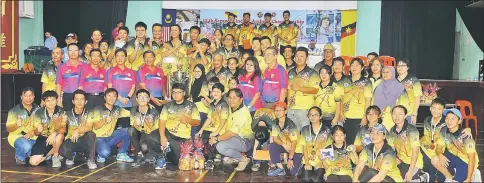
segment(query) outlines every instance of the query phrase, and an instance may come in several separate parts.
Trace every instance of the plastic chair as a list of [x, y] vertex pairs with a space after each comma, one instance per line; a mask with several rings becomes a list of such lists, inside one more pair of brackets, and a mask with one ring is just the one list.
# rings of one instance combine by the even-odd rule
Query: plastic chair
[[350, 63], [352, 59], [352, 57], [348, 56], [340, 56], [345, 62], [345, 66], [350, 66]]
[[350, 66], [349, 65], [345, 65], [343, 69], [343, 74], [347, 76], [350, 74]]
[[[456, 109], [457, 107], [460, 111], [462, 115], [463, 120], [465, 123], [466, 127], [470, 128], [469, 127], [469, 121], [472, 120], [474, 121], [474, 128], [475, 134], [474, 139], [478, 138], [477, 137], [477, 132], [478, 126], [477, 118], [473, 113], [472, 103], [466, 100], [457, 100], [455, 104], [456, 104]], [[469, 113], [466, 112], [468, 109]]]
[[356, 56], [356, 58], [360, 58], [364, 63], [365, 67], [368, 67], [369, 66], [369, 62], [366, 56]]
[[395, 58], [390, 56], [380, 56], [379, 58], [382, 60], [385, 66], [391, 66], [396, 67], [397, 65]]

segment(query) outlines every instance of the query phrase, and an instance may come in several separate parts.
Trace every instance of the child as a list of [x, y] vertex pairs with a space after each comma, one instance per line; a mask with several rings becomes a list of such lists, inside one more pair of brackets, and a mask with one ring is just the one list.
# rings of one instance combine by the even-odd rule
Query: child
[[381, 124], [382, 123], [381, 112], [380, 108], [376, 105], [372, 105], [366, 109], [366, 117], [368, 121], [368, 124], [362, 127], [357, 134], [354, 144], [356, 148], [356, 152], [361, 152], [365, 146], [371, 143], [370, 133], [369, 128], [370, 128], [377, 124]]
[[445, 182], [451, 181], [466, 182], [472, 182], [473, 174], [477, 168], [479, 161], [475, 146], [475, 142], [472, 137], [470, 138], [463, 138], [462, 135], [464, 131], [460, 125], [462, 121], [462, 115], [458, 109], [445, 109], [443, 113], [446, 117], [445, 120], [446, 126], [442, 128], [436, 147], [436, 155], [432, 157], [432, 163], [438, 171], [442, 173], [446, 178]]
[[346, 139], [346, 133], [343, 127], [339, 125], [337, 125], [332, 128], [332, 133], [333, 143], [325, 148], [322, 152], [328, 152], [329, 156], [323, 157], [323, 165], [326, 171], [325, 178], [326, 182], [351, 182], [353, 174], [352, 167], [352, 163], [357, 163], [357, 157], [356, 150], [354, 145], [348, 145], [345, 143]]

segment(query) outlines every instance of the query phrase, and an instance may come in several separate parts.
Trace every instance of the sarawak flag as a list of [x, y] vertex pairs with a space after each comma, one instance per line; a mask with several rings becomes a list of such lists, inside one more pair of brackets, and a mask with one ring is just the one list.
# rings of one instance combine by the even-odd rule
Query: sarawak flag
[[345, 10], [341, 11], [342, 22], [341, 35], [341, 49], [340, 55], [345, 56], [355, 56], [356, 52], [356, 39], [355, 35], [356, 31], [357, 11], [358, 10]]
[[176, 24], [176, 9], [162, 9], [162, 38], [163, 42], [165, 42], [170, 40], [170, 28], [171, 26]]

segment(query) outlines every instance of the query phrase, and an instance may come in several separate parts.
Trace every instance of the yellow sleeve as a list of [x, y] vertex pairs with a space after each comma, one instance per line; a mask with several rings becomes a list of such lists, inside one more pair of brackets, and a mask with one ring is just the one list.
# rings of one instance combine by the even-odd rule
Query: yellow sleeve
[[197, 105], [193, 105], [191, 112], [191, 116], [192, 120], [201, 120], [199, 112], [197, 107], [195, 106]]
[[47, 73], [45, 72], [43, 72], [41, 78], [41, 82], [43, 83], [47, 83], [48, 81]]
[[130, 111], [127, 110], [123, 108], [122, 107], [120, 111], [119, 118], [131, 117], [130, 116]]
[[273, 127], [270, 134], [272, 138], [273, 137], [277, 137], [279, 133], [279, 130], [278, 129]]
[[354, 141], [354, 145], [357, 146], [361, 146], [362, 145], [361, 142], [362, 140], [362, 136], [360, 132], [358, 132]]
[[[32, 121], [32, 125], [35, 129], [36, 128], [41, 125], [41, 119], [36, 115], [34, 114], [30, 117]], [[46, 130], [45, 128], [44, 130]]]
[[365, 149], [364, 147], [359, 156], [359, 160], [362, 161], [363, 161], [367, 162], [368, 160], [368, 155], [366, 151], [366, 147]]
[[475, 141], [473, 139], [469, 138], [465, 140], [464, 139], [465, 148], [465, 152], [468, 153], [474, 153], [476, 152], [475, 145]]
[[136, 121], [136, 117], [132, 115], [131, 117], [130, 115], [130, 125], [133, 126]]
[[372, 90], [373, 90], [372, 86], [371, 81], [367, 80], [369, 81], [365, 83], [367, 84], [365, 85], [363, 90], [364, 92], [364, 97], [367, 98], [372, 98]]
[[161, 114], [160, 115], [160, 120], [166, 120], [164, 121], [168, 120], [168, 110], [167, 112], [168, 108], [167, 110], [168, 106], [166, 104], [165, 107], [163, 109]]
[[277, 58], [277, 63], [283, 67], [285, 69], [286, 69], [286, 65], [285, 60], [283, 56], [279, 54], [276, 55], [278, 55]]
[[127, 47], [126, 52], [127, 50], [127, 55], [130, 56], [134, 51], [134, 45], [129, 44]]
[[220, 119], [225, 120], [227, 120], [229, 115], [229, 107], [227, 106], [222, 106], [222, 108], [220, 112]]
[[16, 122], [18, 118], [16, 115], [16, 113], [11, 110], [11, 111], [8, 112], [7, 120], [6, 122], [6, 126], [12, 125], [17, 123]]
[[415, 129], [415, 130], [410, 131], [408, 140], [410, 141], [410, 144], [412, 148], [416, 147], [420, 147], [419, 134], [418, 130]]
[[337, 85], [336, 84], [335, 89], [333, 96], [334, 95], [335, 102], [341, 102], [342, 98], [342, 97], [344, 94], [344, 89], [341, 87]]
[[319, 85], [320, 79], [317, 73], [316, 75], [316, 72], [312, 72], [308, 83], [306, 83], [306, 86], [315, 88], [319, 88]]
[[422, 88], [420, 82], [417, 80], [413, 85], [413, 94], [415, 97], [419, 97], [422, 96]]
[[389, 154], [388, 154], [384, 156], [383, 159], [380, 169], [381, 170], [387, 170], [389, 171], [393, 169], [395, 163], [395, 159], [396, 159], [395, 155]]
[[101, 119], [101, 115], [99, 111], [98, 110], [94, 110], [94, 111], [89, 112], [87, 119], [87, 123], [93, 123]]

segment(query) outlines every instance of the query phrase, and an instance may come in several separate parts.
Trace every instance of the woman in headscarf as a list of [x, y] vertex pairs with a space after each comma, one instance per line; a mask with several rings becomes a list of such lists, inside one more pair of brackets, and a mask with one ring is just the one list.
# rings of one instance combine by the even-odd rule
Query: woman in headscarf
[[402, 95], [404, 91], [404, 85], [398, 81], [395, 76], [396, 72], [394, 67], [390, 66], [385, 66], [382, 70], [382, 81], [375, 89], [373, 100], [374, 99], [373, 103], [382, 110], [382, 114], [383, 124], [387, 130], [391, 129], [394, 124], [392, 120], [391, 112], [390, 112], [392, 108], [396, 105], [398, 100]]
[[207, 119], [208, 107], [209, 102], [205, 104], [205, 103], [201, 100], [206, 98], [204, 97], [209, 97], [209, 94], [207, 86], [207, 79], [205, 73], [205, 67], [201, 64], [196, 64], [193, 70], [193, 81], [189, 89], [190, 93], [190, 97], [192, 101], [197, 107], [199, 111], [200, 115], [201, 122], [199, 126], [192, 127], [192, 137], [198, 132], [203, 125], [206, 119]]

